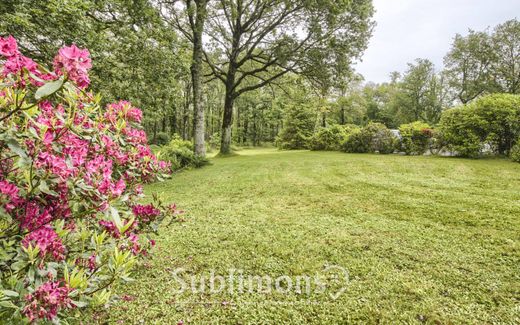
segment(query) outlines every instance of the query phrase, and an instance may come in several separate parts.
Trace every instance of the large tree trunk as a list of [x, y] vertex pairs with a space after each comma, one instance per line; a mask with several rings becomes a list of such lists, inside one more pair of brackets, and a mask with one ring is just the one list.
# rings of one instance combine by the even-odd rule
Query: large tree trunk
[[223, 154], [229, 154], [231, 151], [231, 137], [233, 114], [233, 109], [234, 101], [236, 96], [234, 92], [236, 69], [234, 62], [230, 62], [229, 70], [228, 71], [226, 81], [226, 86], [224, 108], [222, 126], [221, 144], [220, 153]]
[[193, 128], [194, 148], [194, 152], [196, 156], [204, 157], [206, 153], [205, 134], [204, 109], [202, 101], [202, 78], [201, 74], [203, 49], [202, 44], [202, 38], [204, 23], [206, 16], [206, 10], [207, 0], [200, 0], [196, 2], [197, 9], [195, 21], [195, 25], [193, 31], [193, 48], [191, 70], [193, 89], [193, 99], [194, 117]]
[[221, 146], [220, 151], [221, 154], [229, 154], [231, 151], [231, 135], [232, 127], [233, 109], [234, 99], [232, 94], [226, 95], [224, 106], [223, 118], [222, 127]]

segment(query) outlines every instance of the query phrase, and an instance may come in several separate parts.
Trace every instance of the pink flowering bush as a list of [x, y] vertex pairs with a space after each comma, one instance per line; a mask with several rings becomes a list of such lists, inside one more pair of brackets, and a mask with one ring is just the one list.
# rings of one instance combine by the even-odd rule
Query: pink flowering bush
[[128, 280], [131, 268], [156, 244], [151, 237], [164, 219], [176, 215], [176, 206], [165, 206], [154, 197], [154, 204], [138, 205], [137, 200], [143, 196], [141, 184], [159, 179], [168, 175], [171, 166], [158, 160], [147, 145], [146, 135], [140, 126], [142, 112], [124, 100], [104, 107], [100, 107], [100, 97], [86, 91], [89, 84], [88, 70], [92, 67], [89, 52], [73, 45], [59, 50], [51, 70], [46, 69], [20, 53], [15, 38], [0, 38], [0, 323], [53, 322], [76, 315], [86, 306], [94, 307], [109, 304], [114, 298], [110, 290], [112, 285], [121, 280]]

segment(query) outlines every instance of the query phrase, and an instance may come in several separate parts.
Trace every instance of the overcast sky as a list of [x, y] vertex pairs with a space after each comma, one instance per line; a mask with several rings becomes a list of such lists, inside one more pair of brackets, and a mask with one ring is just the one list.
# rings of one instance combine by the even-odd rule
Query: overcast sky
[[373, 0], [376, 11], [374, 18], [377, 24], [369, 45], [363, 57], [363, 62], [356, 65], [356, 70], [364, 75], [366, 81], [383, 82], [388, 80], [389, 73], [393, 71], [405, 71], [407, 63], [417, 58], [427, 58], [434, 62], [437, 69], [441, 68], [444, 55], [448, 52], [453, 38], [456, 33], [467, 34], [468, 28], [475, 30], [483, 30], [488, 27], [492, 27], [507, 20], [520, 17], [520, 0]]

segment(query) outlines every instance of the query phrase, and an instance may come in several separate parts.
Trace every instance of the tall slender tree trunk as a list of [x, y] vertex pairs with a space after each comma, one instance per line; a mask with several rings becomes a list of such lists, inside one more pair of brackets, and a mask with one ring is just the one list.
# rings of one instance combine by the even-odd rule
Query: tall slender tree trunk
[[242, 141], [244, 144], [247, 143], [248, 131], [248, 119], [245, 119], [244, 121], [243, 128], [244, 126], [243, 135]]
[[241, 120], [240, 107], [237, 107], [236, 114], [236, 122], [237, 120], [236, 126], [237, 140], [240, 145], [242, 144], [241, 139], [242, 132], [241, 125]]
[[155, 118], [153, 126], [153, 143], [157, 142], [156, 141], [157, 133], [157, 121]]
[[206, 15], [207, 0], [198, 0], [196, 3], [196, 17], [194, 17], [193, 34], [193, 45], [192, 62], [190, 67], [193, 87], [193, 98], [194, 118], [193, 127], [194, 149], [195, 155], [203, 157], [206, 155], [205, 132], [204, 112], [205, 112], [202, 100], [202, 78], [201, 74], [203, 49], [202, 44], [202, 37]]
[[175, 109], [170, 117], [170, 131], [171, 135], [172, 135], [177, 132], [177, 115], [176, 117], [177, 112], [176, 109]]

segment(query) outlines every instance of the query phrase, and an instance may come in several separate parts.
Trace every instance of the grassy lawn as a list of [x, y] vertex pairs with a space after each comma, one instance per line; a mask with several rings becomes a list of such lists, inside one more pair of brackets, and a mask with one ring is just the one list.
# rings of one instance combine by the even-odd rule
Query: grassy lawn
[[[213, 165], [179, 173], [171, 180], [149, 186], [146, 193], [158, 193], [164, 200], [175, 202], [185, 211], [186, 222], [173, 224], [162, 232], [155, 255], [133, 276], [137, 280], [124, 288], [134, 299], [115, 306], [108, 314], [99, 313], [98, 318], [114, 323], [174, 324], [181, 320], [186, 324], [306, 324], [381, 323], [519, 323], [520, 317], [520, 165], [503, 160], [471, 160], [447, 158], [368, 155], [354, 155], [330, 152], [279, 152], [273, 149], [239, 151], [239, 156], [212, 159]], [[171, 273], [177, 268], [184, 268], [186, 273], [201, 277], [213, 270], [218, 274], [227, 275], [229, 269], [242, 270], [244, 274], [295, 277], [323, 272], [331, 264], [348, 269], [349, 279], [346, 291], [334, 300], [327, 292], [306, 294], [297, 292], [247, 293], [176, 293], [180, 286]]]

